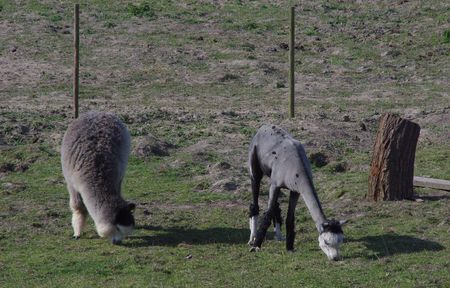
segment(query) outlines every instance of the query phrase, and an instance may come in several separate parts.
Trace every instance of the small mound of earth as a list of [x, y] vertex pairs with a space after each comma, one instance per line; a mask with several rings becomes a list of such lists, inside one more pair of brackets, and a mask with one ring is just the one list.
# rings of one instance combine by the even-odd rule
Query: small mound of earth
[[214, 191], [220, 192], [227, 191], [233, 191], [237, 190], [238, 186], [239, 186], [236, 182], [231, 179], [222, 179], [212, 184], [211, 190]]
[[222, 162], [217, 162], [213, 164], [209, 164], [207, 167], [208, 169], [208, 173], [210, 176], [211, 177], [215, 179], [222, 179], [229, 176], [232, 172], [230, 171], [231, 167], [232, 166], [228, 163], [224, 161], [220, 161]]
[[203, 153], [203, 152], [208, 150], [211, 148], [211, 144], [206, 140], [202, 140], [184, 149], [184, 152], [194, 154]]
[[27, 163], [22, 163], [16, 164], [10, 163], [6, 163], [0, 166], [0, 173], [17, 172], [23, 172], [29, 169], [29, 164]]
[[316, 153], [311, 153], [309, 157], [311, 164], [312, 164], [317, 167], [322, 167], [328, 164], [328, 158], [326, 154], [322, 152], [314, 152]]
[[332, 173], [338, 173], [347, 172], [345, 171], [349, 170], [349, 165], [345, 162], [333, 162], [329, 164], [329, 168]]
[[210, 159], [212, 149], [212, 145], [206, 140], [202, 140], [190, 146], [183, 149], [183, 151], [192, 155], [192, 160], [197, 163], [201, 163], [210, 162], [209, 157]]
[[156, 156], [169, 156], [169, 149], [174, 147], [173, 145], [157, 138], [151, 134], [147, 134], [149, 135], [135, 137], [133, 140], [133, 145], [132, 153], [138, 157], [145, 158], [153, 155]]
[[13, 193], [22, 191], [26, 189], [26, 185], [22, 183], [11, 183], [7, 182], [2, 184], [2, 187], [7, 195]]
[[222, 171], [227, 170], [231, 168], [231, 165], [228, 163], [224, 161], [221, 161], [209, 166], [208, 169], [209, 167], [210, 172], [217, 171]]

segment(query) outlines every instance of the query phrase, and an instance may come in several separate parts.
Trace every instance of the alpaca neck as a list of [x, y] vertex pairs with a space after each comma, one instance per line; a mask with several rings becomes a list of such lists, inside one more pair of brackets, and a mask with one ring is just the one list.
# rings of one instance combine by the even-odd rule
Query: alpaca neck
[[308, 181], [304, 181], [303, 185], [301, 185], [297, 191], [299, 192], [303, 199], [315, 224], [318, 231], [320, 233], [322, 229], [322, 224], [327, 220], [324, 214], [316, 192], [312, 183], [312, 180], [306, 179]]

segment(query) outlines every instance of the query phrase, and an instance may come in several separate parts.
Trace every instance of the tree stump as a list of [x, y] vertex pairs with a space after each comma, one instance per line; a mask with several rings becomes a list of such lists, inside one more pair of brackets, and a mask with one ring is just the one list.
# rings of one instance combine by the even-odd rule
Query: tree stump
[[414, 168], [415, 152], [420, 130], [420, 126], [410, 121], [391, 114], [385, 114], [381, 117], [374, 147], [369, 179], [368, 198], [374, 201], [385, 200], [396, 200], [409, 199], [413, 198], [413, 186]]

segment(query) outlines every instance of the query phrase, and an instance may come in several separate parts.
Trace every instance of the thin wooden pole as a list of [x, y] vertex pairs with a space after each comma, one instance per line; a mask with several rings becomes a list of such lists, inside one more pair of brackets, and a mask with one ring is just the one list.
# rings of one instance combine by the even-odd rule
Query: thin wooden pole
[[74, 118], [78, 118], [79, 110], [78, 100], [79, 88], [79, 4], [75, 4], [74, 7], [74, 58], [73, 81], [73, 96], [74, 114]]
[[289, 50], [290, 48], [289, 55], [290, 68], [289, 73], [289, 112], [290, 118], [294, 118], [294, 104], [295, 98], [294, 100], [295, 88], [295, 70], [294, 60], [295, 40], [295, 7], [291, 7], [290, 12], [290, 37]]

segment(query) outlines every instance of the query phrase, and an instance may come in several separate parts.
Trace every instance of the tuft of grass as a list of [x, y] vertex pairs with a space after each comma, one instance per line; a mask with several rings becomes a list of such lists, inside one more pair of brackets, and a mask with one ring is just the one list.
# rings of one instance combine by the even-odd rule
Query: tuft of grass
[[443, 43], [450, 43], [450, 29], [446, 30], [445, 30], [442, 35], [443, 39]]
[[118, 25], [114, 22], [112, 21], [108, 21], [104, 23], [104, 26], [107, 28], [113, 28], [117, 26]]
[[62, 20], [64, 18], [60, 15], [54, 15], [50, 16], [50, 21], [54, 22], [58, 22]]
[[130, 3], [128, 5], [128, 12], [132, 15], [138, 17], [144, 17], [150, 20], [155, 20], [157, 17], [156, 13], [154, 9], [151, 4], [152, 3], [143, 2], [137, 5]]
[[319, 35], [319, 34], [316, 27], [307, 27], [305, 30], [305, 35], [310, 36], [315, 36]]

